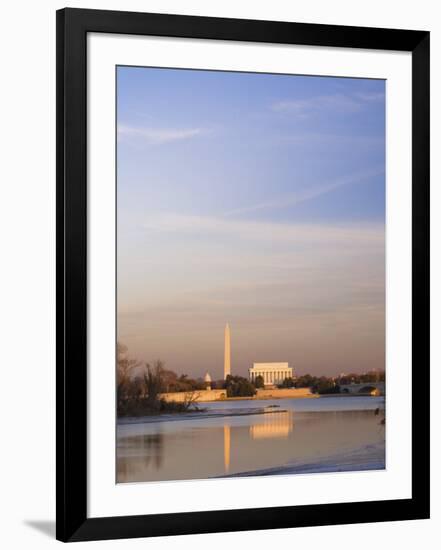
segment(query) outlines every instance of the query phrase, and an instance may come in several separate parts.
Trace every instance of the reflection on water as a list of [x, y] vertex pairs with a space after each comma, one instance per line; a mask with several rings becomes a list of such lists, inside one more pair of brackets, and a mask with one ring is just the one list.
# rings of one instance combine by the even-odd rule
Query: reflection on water
[[276, 412], [263, 415], [263, 419], [259, 422], [250, 426], [249, 432], [252, 439], [279, 438], [287, 438], [289, 434], [292, 430], [294, 425], [293, 412], [291, 411], [285, 411], [283, 412]]
[[126, 477], [130, 477], [130, 463], [134, 460], [139, 463], [139, 467], [146, 470], [150, 468], [160, 469], [163, 463], [164, 455], [164, 438], [162, 432], [157, 433], [129, 436], [118, 441], [118, 454], [124, 455], [128, 459], [118, 462], [118, 476]]
[[[347, 405], [351, 399], [355, 399], [354, 408], [360, 408], [360, 398], [347, 397], [332, 403], [330, 399], [317, 399], [312, 401], [321, 402], [324, 410], [320, 410], [320, 403], [315, 403], [313, 411], [310, 404], [301, 404], [299, 399], [265, 409], [265, 414], [243, 414], [248, 411], [254, 413], [258, 402], [241, 402], [241, 408], [234, 403], [233, 411], [228, 412], [228, 403], [210, 404], [210, 414], [196, 413], [192, 418], [176, 416], [170, 419], [148, 419], [147, 423], [123, 424], [118, 425], [117, 459], [117, 482], [126, 482], [206, 478], [272, 469], [297, 464], [327, 464], [330, 457], [339, 457], [333, 461], [347, 461], [347, 455], [357, 456], [357, 464], [368, 464], [371, 459], [372, 449], [375, 449], [375, 458], [384, 468], [384, 446], [385, 430], [373, 408], [384, 406], [384, 398], [370, 398], [368, 410], [350, 410]], [[224, 412], [228, 416], [218, 416], [219, 410]]]
[[225, 424], [224, 429], [224, 467], [225, 473], [229, 473], [230, 461], [230, 453], [231, 435], [230, 426]]

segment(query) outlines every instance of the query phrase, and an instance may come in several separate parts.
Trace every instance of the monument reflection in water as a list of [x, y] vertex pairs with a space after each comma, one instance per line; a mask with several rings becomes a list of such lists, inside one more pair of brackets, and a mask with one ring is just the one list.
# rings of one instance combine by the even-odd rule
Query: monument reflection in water
[[[384, 398], [370, 398], [370, 410], [331, 410], [297, 411], [286, 409], [279, 411], [267, 407], [265, 414], [248, 414], [236, 416], [209, 417], [134, 424], [122, 424], [118, 426], [117, 482], [155, 481], [187, 479], [202, 479], [235, 475], [243, 476], [348, 470], [380, 469], [385, 468], [384, 429], [373, 405], [383, 407]], [[348, 400], [364, 400], [359, 398], [344, 398], [346, 407]], [[328, 409], [330, 400], [326, 399], [326, 404]]]
[[[293, 427], [293, 413], [288, 411], [285, 412], [266, 414], [265, 413], [263, 421], [249, 426], [249, 434], [251, 439], [287, 438]], [[228, 424], [224, 424], [224, 469], [226, 474], [229, 473], [231, 457], [231, 426]]]

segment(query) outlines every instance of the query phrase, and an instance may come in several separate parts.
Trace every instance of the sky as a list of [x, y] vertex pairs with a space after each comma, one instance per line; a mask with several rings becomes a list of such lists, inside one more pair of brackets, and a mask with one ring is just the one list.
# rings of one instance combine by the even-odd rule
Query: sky
[[379, 80], [129, 67], [117, 67], [117, 334], [131, 356], [148, 363], [161, 358], [169, 369], [199, 378], [209, 371], [213, 379], [223, 377], [224, 326], [228, 321], [231, 331], [232, 374], [245, 376], [253, 362], [288, 362], [297, 374], [331, 375], [385, 368], [385, 83]]

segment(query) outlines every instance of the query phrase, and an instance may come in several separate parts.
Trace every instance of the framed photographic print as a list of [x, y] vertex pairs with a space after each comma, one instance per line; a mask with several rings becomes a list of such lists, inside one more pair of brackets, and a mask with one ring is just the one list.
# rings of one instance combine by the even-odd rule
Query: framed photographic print
[[57, 12], [57, 539], [72, 541], [429, 518], [429, 32], [72, 9]]

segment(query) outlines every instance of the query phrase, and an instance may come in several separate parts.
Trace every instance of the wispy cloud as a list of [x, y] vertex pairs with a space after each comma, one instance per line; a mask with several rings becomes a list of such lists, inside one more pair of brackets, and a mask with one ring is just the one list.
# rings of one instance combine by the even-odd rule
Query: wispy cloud
[[122, 125], [118, 125], [117, 133], [119, 140], [126, 138], [138, 138], [151, 145], [159, 145], [177, 141], [191, 139], [207, 132], [201, 128], [174, 129], [170, 128], [144, 128]]
[[218, 236], [239, 239], [243, 242], [274, 242], [307, 245], [314, 244], [328, 247], [331, 243], [350, 246], [370, 245], [377, 246], [382, 246], [384, 242], [384, 225], [376, 223], [364, 224], [319, 224], [279, 223], [259, 221], [235, 220], [212, 216], [182, 215], [181, 214], [168, 213], [150, 217], [148, 222], [141, 224], [144, 230], [154, 233], [160, 232], [186, 234], [200, 236]]
[[361, 92], [351, 95], [337, 93], [339, 94], [324, 95], [312, 97], [304, 99], [290, 99], [278, 101], [271, 105], [271, 109], [276, 112], [290, 113], [301, 118], [307, 118], [312, 115], [324, 112], [331, 112], [343, 114], [351, 114], [361, 111], [367, 103], [384, 101], [384, 93], [378, 92]]
[[385, 97], [385, 96], [383, 92], [361, 92], [356, 94], [356, 97], [363, 101], [370, 102], [377, 102], [384, 101]]
[[302, 133], [288, 133], [277, 138], [277, 143], [314, 146], [315, 147], [326, 147], [327, 150], [345, 147], [354, 147], [363, 148], [363, 151], [384, 147], [385, 139], [384, 135], [348, 135], [311, 132], [304, 132]]
[[284, 100], [276, 102], [271, 105], [271, 110], [278, 112], [288, 112], [301, 117], [307, 117], [315, 113], [332, 110], [333, 112], [344, 113], [351, 113], [358, 112], [361, 108], [360, 102], [350, 96], [342, 94], [333, 94], [313, 97], [305, 99]]
[[372, 170], [348, 176], [294, 193], [292, 193], [277, 197], [274, 199], [253, 204], [226, 212], [223, 216], [236, 216], [246, 213], [270, 209], [278, 209], [285, 208], [289, 206], [293, 206], [306, 201], [311, 200], [340, 188], [348, 185], [362, 183], [372, 178], [380, 175], [384, 173], [384, 168], [377, 168]]
[[[360, 357], [368, 364], [382, 365], [384, 350], [384, 223], [314, 224], [255, 222], [204, 216], [165, 213], [145, 217], [141, 243], [150, 255], [143, 261], [119, 255], [118, 296], [118, 330], [120, 336], [140, 358], [161, 357], [174, 369], [197, 374], [209, 368], [214, 373], [222, 361], [222, 330], [226, 320], [231, 322], [235, 332], [235, 372], [240, 373], [257, 357], [268, 361], [280, 356], [296, 365], [322, 373], [335, 368], [352, 364], [363, 370]], [[342, 356], [338, 355], [340, 347], [344, 349]]]

